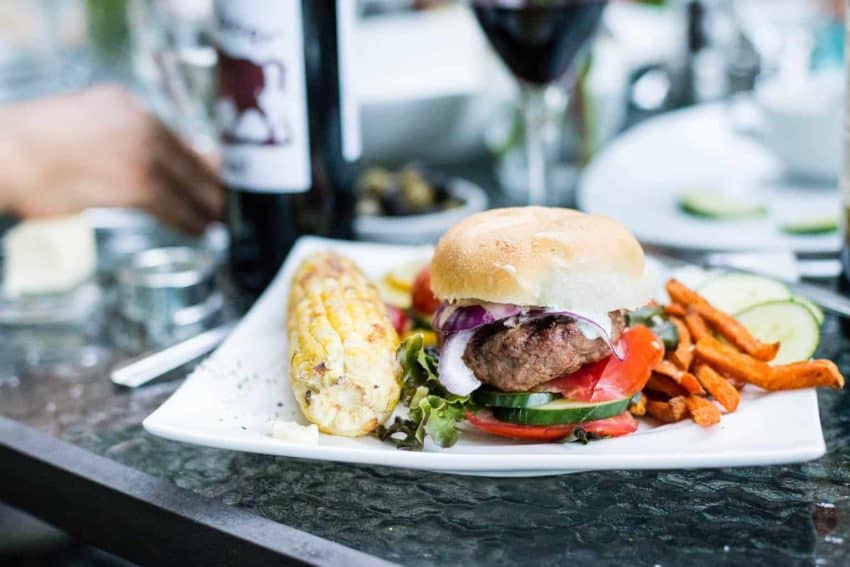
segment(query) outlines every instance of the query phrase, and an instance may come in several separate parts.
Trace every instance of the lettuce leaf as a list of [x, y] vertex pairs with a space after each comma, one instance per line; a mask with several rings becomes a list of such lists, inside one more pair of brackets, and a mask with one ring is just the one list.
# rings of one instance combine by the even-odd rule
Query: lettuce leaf
[[647, 327], [664, 343], [665, 347], [668, 351], [672, 351], [676, 349], [679, 339], [678, 331], [674, 324], [670, 322], [664, 312], [663, 308], [659, 306], [645, 306], [631, 311], [626, 314], [627, 325], [630, 327], [637, 325], [643, 325]]
[[398, 448], [412, 450], [422, 450], [426, 434], [440, 447], [450, 447], [456, 443], [460, 435], [457, 425], [464, 420], [466, 410], [472, 407], [470, 396], [457, 396], [447, 391], [438, 380], [438, 353], [435, 347], [424, 347], [421, 334], [413, 334], [400, 345], [396, 355], [402, 368], [402, 380], [400, 401], [410, 409], [407, 420], [397, 416], [389, 426], [380, 426], [377, 433], [380, 439], [394, 443]]

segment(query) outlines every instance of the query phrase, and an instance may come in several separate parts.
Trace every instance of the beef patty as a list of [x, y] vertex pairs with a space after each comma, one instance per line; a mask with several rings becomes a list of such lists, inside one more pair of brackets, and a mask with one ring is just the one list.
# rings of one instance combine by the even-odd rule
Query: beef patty
[[[600, 360], [612, 353], [604, 339], [589, 339], [583, 335], [574, 319], [559, 315], [538, 318], [515, 326], [507, 326], [504, 321], [484, 326], [477, 330], [468, 344], [463, 356], [464, 361], [480, 381], [501, 390], [511, 392], [526, 392], [539, 385], [578, 370], [582, 365]], [[613, 311], [609, 313], [612, 324], [612, 340], [616, 345], [625, 327], [625, 320], [621, 311]]]

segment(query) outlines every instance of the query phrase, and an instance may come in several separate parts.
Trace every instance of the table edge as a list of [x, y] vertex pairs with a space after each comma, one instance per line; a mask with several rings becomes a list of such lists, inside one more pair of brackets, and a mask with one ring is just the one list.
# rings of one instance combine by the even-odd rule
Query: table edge
[[312, 565], [391, 565], [378, 558], [243, 510], [207, 499], [161, 478], [154, 477], [38, 431], [0, 415], [0, 500], [36, 516], [81, 540], [140, 564], [153, 564], [183, 562], [215, 564], [262, 565], [277, 563]]

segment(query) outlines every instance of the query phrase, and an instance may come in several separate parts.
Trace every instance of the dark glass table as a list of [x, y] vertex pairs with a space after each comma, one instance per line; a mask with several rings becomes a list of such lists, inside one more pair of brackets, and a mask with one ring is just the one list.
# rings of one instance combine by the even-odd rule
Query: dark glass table
[[[818, 399], [829, 453], [818, 461], [798, 465], [694, 471], [599, 472], [530, 479], [478, 478], [272, 457], [196, 447], [155, 438], [143, 431], [139, 423], [177, 388], [179, 380], [166, 380], [134, 391], [113, 387], [102, 370], [75, 376], [36, 375], [0, 380], [0, 491], [0, 499], [34, 513], [93, 544], [140, 562], [195, 560], [263, 564], [273, 558], [337, 564], [373, 563], [373, 557], [406, 564], [658, 564], [846, 564], [850, 555], [850, 394], [822, 390]], [[841, 336], [837, 319], [827, 318], [819, 356], [835, 359], [846, 373], [850, 372], [850, 343]]]

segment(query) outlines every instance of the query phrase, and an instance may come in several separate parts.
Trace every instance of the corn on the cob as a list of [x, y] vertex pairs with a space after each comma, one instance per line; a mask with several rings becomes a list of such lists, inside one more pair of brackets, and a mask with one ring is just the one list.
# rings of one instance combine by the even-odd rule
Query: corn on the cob
[[400, 367], [394, 356], [399, 340], [376, 289], [351, 261], [335, 253], [318, 253], [304, 260], [293, 278], [288, 305], [288, 331], [290, 350], [290, 382], [295, 396], [306, 418], [317, 425], [322, 432], [346, 436], [359, 436], [371, 432], [390, 415], [397, 403], [400, 391]]

